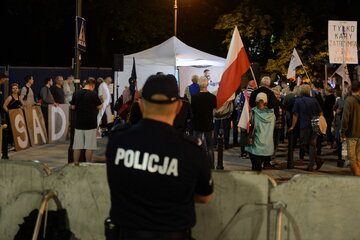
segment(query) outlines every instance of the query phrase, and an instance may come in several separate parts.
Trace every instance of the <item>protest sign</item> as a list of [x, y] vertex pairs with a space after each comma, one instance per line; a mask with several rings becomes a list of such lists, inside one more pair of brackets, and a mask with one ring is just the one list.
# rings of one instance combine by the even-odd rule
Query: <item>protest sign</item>
[[27, 129], [24, 116], [23, 111], [22, 109], [12, 109], [14, 110], [9, 110], [9, 116], [11, 124], [11, 128], [15, 145], [16, 152], [17, 151], [22, 150], [28, 148], [30, 145]]
[[329, 55], [329, 59], [330, 63], [347, 64], [358, 64], [358, 57], [357, 52], [358, 54], [357, 43], [357, 21], [328, 21], [328, 35]]
[[42, 113], [39, 106], [33, 106], [31, 107], [27, 107], [24, 109], [27, 127], [29, 135], [31, 146], [33, 146], [42, 145], [47, 143], [47, 134], [45, 124]]
[[68, 134], [69, 120], [69, 105], [67, 104], [60, 104], [56, 106], [55, 106], [51, 104], [48, 107], [48, 123], [49, 142], [52, 143], [58, 141], [62, 141], [66, 140], [67, 132]]

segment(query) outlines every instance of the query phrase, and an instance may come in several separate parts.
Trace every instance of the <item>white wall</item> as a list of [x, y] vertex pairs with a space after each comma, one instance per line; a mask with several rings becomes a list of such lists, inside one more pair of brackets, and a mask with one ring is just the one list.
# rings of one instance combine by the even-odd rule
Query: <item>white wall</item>
[[[146, 65], [136, 64], [137, 82], [138, 90], [140, 90], [149, 76], [157, 73], [158, 72], [162, 72], [165, 74], [174, 74], [175, 67], [171, 66], [156, 66]], [[123, 89], [124, 91], [125, 86], [129, 86], [129, 85], [128, 81], [131, 75], [133, 65], [129, 65], [124, 65], [124, 71], [122, 72], [115, 72], [114, 87], [115, 99], [122, 95]]]

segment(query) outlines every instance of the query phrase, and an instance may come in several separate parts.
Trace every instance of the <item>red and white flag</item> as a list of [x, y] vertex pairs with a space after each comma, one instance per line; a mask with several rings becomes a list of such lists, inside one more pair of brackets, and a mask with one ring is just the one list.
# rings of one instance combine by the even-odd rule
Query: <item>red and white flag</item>
[[237, 27], [235, 27], [227, 56], [225, 68], [220, 82], [217, 97], [216, 95], [217, 101], [217, 109], [221, 107], [235, 92], [239, 87], [241, 83], [241, 78], [243, 74], [247, 72], [250, 67], [250, 63], [242, 41], [239, 33]]

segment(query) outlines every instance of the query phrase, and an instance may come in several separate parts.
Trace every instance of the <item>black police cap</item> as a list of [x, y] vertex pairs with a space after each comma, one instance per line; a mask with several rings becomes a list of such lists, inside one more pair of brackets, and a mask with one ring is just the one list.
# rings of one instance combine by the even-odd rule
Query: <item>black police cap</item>
[[[142, 96], [146, 101], [159, 104], [167, 104], [172, 103], [178, 100], [179, 98], [178, 87], [176, 79], [173, 75], [163, 75], [159, 74], [161, 75], [153, 75], [148, 78], [145, 83], [142, 90]], [[162, 99], [158, 99], [155, 95], [162, 95], [166, 97], [167, 98]]]

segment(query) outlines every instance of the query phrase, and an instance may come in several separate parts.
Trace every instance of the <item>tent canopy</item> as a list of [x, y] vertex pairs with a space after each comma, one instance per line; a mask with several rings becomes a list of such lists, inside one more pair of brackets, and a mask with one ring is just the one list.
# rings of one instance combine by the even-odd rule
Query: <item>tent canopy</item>
[[[165, 74], [173, 74], [177, 77], [177, 69], [184, 71], [186, 68], [195, 67], [198, 72], [203, 72], [204, 67], [213, 69], [212, 79], [218, 81], [221, 76], [226, 60], [223, 58], [206, 53], [191, 47], [185, 44], [175, 37], [171, 37], [171, 38], [158, 45], [143, 51], [125, 56], [124, 59], [124, 70], [121, 72], [115, 72], [114, 80], [115, 86], [115, 98], [118, 98], [121, 94], [125, 87], [129, 85], [128, 80], [130, 78], [133, 64], [133, 57], [135, 58], [136, 66], [138, 88], [141, 89], [146, 80], [149, 76], [158, 72], [162, 72]], [[179, 87], [184, 88], [187, 84], [191, 83], [191, 72], [187, 71], [186, 79], [179, 79]], [[183, 93], [183, 89], [180, 89], [180, 93]]]
[[191, 47], [187, 45], [182, 42], [174, 36], [158, 45], [143, 51], [129, 55], [126, 55], [124, 61], [125, 64], [132, 64], [132, 58], [134, 57], [136, 61], [136, 64], [145, 65], [151, 65], [174, 66], [213, 66], [224, 67], [226, 59], [217, 56], [206, 53]]

